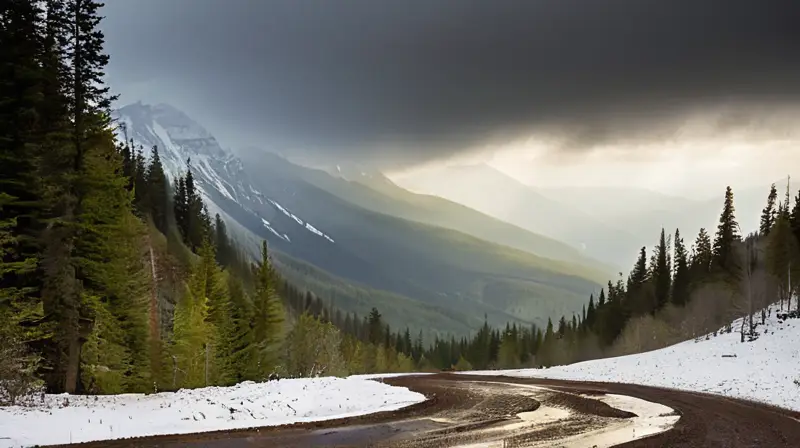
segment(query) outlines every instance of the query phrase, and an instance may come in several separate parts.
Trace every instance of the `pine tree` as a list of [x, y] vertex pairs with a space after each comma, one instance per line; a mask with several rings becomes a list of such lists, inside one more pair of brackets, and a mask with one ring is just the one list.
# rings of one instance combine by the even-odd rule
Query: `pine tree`
[[146, 171], [145, 179], [146, 197], [145, 202], [147, 206], [147, 210], [151, 217], [155, 226], [161, 233], [166, 234], [168, 223], [167, 219], [168, 213], [168, 196], [169, 186], [168, 181], [164, 172], [157, 146], [153, 146], [151, 159]]
[[370, 312], [368, 319], [368, 323], [369, 333], [368, 339], [369, 343], [376, 345], [381, 344], [381, 339], [383, 335], [383, 326], [382, 317], [377, 308], [373, 307]]
[[191, 160], [187, 160], [187, 173], [185, 177], [186, 221], [186, 244], [195, 252], [200, 248], [208, 234], [210, 220], [207, 215], [199, 191], [196, 187], [190, 161]]
[[588, 329], [592, 329], [594, 325], [596, 316], [596, 312], [593, 295], [590, 295], [590, 298], [586, 313], [584, 320], [585, 325]]
[[256, 363], [252, 366], [255, 370], [251, 373], [251, 378], [261, 379], [273, 372], [277, 365], [280, 345], [283, 338], [283, 325], [285, 317], [283, 306], [276, 290], [277, 276], [271, 263], [266, 240], [262, 241], [261, 254], [261, 259], [256, 269], [256, 286], [253, 301], [253, 340]]
[[218, 263], [223, 266], [227, 266], [231, 264], [234, 258], [232, 247], [227, 232], [226, 226], [219, 214], [215, 214], [214, 235], [214, 241], [216, 249]]
[[207, 272], [203, 263], [199, 262], [193, 266], [185, 293], [175, 308], [173, 339], [173, 355], [176, 362], [176, 375], [178, 379], [176, 387], [201, 387], [206, 385], [206, 346], [212, 335], [208, 323], [208, 300], [206, 296]]
[[713, 246], [713, 253], [712, 266], [730, 276], [734, 276], [738, 275], [738, 264], [734, 245], [741, 240], [738, 229], [738, 224], [735, 217], [734, 199], [732, 189], [727, 187], [725, 196], [725, 200]]
[[669, 301], [672, 280], [670, 263], [669, 250], [664, 230], [662, 227], [659, 243], [656, 249], [656, 262], [653, 277], [654, 277], [655, 289], [656, 310], [663, 308]]
[[691, 281], [688, 255], [682, 238], [678, 229], [676, 229], [675, 234], [674, 261], [674, 276], [672, 292], [672, 303], [678, 306], [683, 306], [688, 302], [689, 296], [689, 289]]
[[230, 325], [232, 329], [230, 340], [230, 362], [234, 373], [233, 382], [239, 382], [246, 379], [250, 379], [247, 375], [253, 364], [258, 361], [254, 359], [254, 338], [252, 324], [254, 317], [253, 304], [247, 297], [240, 279], [228, 276], [228, 290], [230, 301]]
[[645, 247], [641, 247], [639, 256], [630, 277], [629, 288], [636, 288], [645, 283], [648, 279], [647, 256]]
[[176, 225], [183, 239], [184, 243], [188, 243], [189, 227], [189, 209], [185, 177], [179, 177], [173, 200], [174, 214]]
[[693, 249], [691, 268], [692, 273], [691, 277], [693, 281], [700, 281], [706, 277], [710, 271], [713, 258], [713, 250], [710, 237], [704, 228], [701, 228], [696, 239]]
[[764, 236], [768, 236], [775, 222], [776, 216], [776, 212], [775, 207], [777, 199], [777, 191], [776, 186], [773, 182], [767, 200], [767, 205], [762, 211], [759, 233]]
[[51, 390], [78, 391], [82, 343], [93, 329], [92, 299], [108, 293], [109, 286], [104, 269], [93, 265], [108, 255], [93, 236], [101, 234], [109, 223], [124, 215], [128, 210], [114, 209], [113, 200], [95, 204], [92, 198], [97, 188], [112, 188], [111, 195], [118, 201], [117, 185], [125, 190], [125, 179], [121, 175], [121, 165], [117, 159], [112, 166], [103, 162], [117, 155], [110, 128], [109, 111], [112, 98], [101, 78], [109, 57], [103, 53], [103, 35], [99, 28], [99, 3], [91, 0], [71, 0], [63, 2], [45, 2], [48, 9], [42, 66], [47, 68], [45, 93], [52, 95], [47, 102], [44, 114], [53, 120], [45, 141], [40, 176], [50, 194], [48, 199], [51, 218], [43, 235], [42, 267], [43, 279], [42, 297], [46, 316], [56, 324], [55, 338], [57, 345], [48, 351], [48, 360], [53, 369], [49, 383]]

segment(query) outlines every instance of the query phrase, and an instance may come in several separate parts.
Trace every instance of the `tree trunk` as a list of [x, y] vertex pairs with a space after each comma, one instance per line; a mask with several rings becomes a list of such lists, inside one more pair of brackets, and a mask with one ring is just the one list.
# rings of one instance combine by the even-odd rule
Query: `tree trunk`
[[745, 326], [747, 318], [748, 317], [744, 316], [742, 318], [742, 324], [740, 330], [741, 341], [742, 343], [745, 342]]
[[158, 283], [156, 267], [156, 260], [150, 239], [148, 235], [149, 254], [151, 269], [151, 290], [149, 308], [149, 326], [151, 370], [156, 378], [161, 372], [160, 333], [160, 318], [158, 298]]
[[70, 394], [76, 393], [79, 379], [81, 344], [79, 336], [76, 329], [74, 333], [69, 335], [67, 350], [67, 358], [65, 376], [64, 391]]

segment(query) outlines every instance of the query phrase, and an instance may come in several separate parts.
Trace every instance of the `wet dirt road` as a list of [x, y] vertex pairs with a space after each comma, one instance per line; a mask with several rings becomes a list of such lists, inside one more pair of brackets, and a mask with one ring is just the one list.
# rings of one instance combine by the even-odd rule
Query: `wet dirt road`
[[464, 446], [487, 447], [590, 447], [594, 446], [647, 447], [800, 447], [800, 413], [755, 403], [699, 393], [676, 391], [633, 385], [445, 374], [388, 378], [383, 381], [425, 394], [430, 400], [400, 410], [338, 420], [253, 429], [86, 443], [81, 447], [284, 447], [363, 446], [407, 448]]

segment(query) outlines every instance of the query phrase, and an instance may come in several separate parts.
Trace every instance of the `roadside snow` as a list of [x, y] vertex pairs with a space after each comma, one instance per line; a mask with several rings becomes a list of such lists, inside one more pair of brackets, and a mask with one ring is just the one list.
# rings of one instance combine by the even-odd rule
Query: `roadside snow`
[[[774, 306], [765, 326], [758, 326], [759, 338], [752, 342], [740, 343], [740, 333], [735, 331], [704, 338], [697, 342], [691, 340], [658, 350], [639, 354], [584, 362], [544, 369], [504, 370], [461, 372], [465, 374], [500, 375], [557, 379], [628, 383], [711, 393], [763, 402], [794, 410], [800, 411], [800, 387], [793, 382], [800, 376], [800, 319], [790, 319], [781, 323], [775, 316]], [[739, 320], [733, 324], [733, 329], [738, 329]]]
[[327, 377], [308, 379], [290, 379], [260, 383], [246, 382], [230, 387], [215, 387], [156, 394], [127, 394], [111, 396], [85, 396], [47, 395], [44, 404], [36, 408], [6, 407], [0, 409], [0, 447], [11, 447], [73, 443], [154, 435], [191, 433], [242, 428], [268, 426], [333, 419], [399, 409], [425, 400], [424, 395], [402, 388], [364, 379]]

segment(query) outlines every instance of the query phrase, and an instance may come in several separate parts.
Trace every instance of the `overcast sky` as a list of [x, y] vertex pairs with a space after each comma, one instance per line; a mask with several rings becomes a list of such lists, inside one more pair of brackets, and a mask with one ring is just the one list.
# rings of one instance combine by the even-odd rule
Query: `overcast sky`
[[800, 137], [796, 128], [800, 90], [800, 3], [792, 0], [533, 0], [527, 2], [496, 0], [334, 0], [106, 0], [104, 27], [111, 59], [107, 79], [122, 101], [168, 102], [188, 112], [231, 148], [252, 146], [330, 161], [365, 161], [394, 172], [421, 164], [478, 157], [534, 184], [634, 182], [659, 189], [676, 190], [723, 182], [730, 177], [753, 184], [783, 176], [790, 163], [800, 164]]

